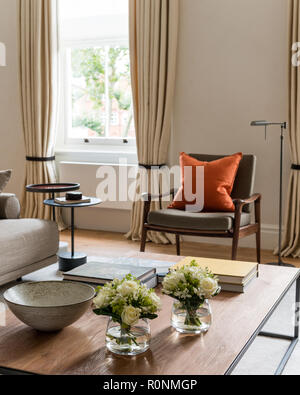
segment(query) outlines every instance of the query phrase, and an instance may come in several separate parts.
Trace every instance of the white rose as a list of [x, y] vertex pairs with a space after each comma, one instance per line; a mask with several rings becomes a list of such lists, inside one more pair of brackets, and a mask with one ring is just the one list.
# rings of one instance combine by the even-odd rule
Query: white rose
[[213, 296], [217, 291], [218, 289], [218, 284], [216, 280], [212, 278], [204, 278], [201, 282], [201, 290], [203, 294], [207, 297]]
[[117, 291], [124, 297], [126, 297], [132, 295], [137, 291], [138, 287], [138, 286], [137, 282], [133, 281], [129, 280], [131, 281], [125, 281], [120, 285], [118, 286]]
[[129, 326], [135, 325], [139, 320], [141, 310], [132, 306], [126, 306], [123, 311], [122, 314], [121, 318], [123, 323]]
[[99, 309], [107, 307], [110, 303], [110, 296], [108, 291], [104, 289], [102, 290], [101, 290], [95, 298], [93, 302], [96, 307], [97, 308]]

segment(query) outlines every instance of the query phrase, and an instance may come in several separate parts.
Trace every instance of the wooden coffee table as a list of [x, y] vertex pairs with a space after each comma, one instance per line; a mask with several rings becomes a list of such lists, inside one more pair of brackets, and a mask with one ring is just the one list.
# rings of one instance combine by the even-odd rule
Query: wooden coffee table
[[[278, 334], [260, 332], [280, 302], [291, 288], [293, 284], [297, 283], [296, 301], [299, 303], [300, 269], [295, 269], [261, 265], [259, 278], [250, 285], [245, 294], [222, 293], [212, 301], [213, 315], [213, 324], [208, 333], [202, 336], [179, 335], [170, 325], [170, 317], [173, 300], [162, 294], [163, 308], [158, 319], [151, 322], [152, 338], [150, 351], [134, 358], [114, 355], [105, 348], [105, 337], [107, 318], [95, 316], [90, 310], [82, 319], [72, 326], [56, 334], [43, 334], [29, 328], [16, 319], [11, 313], [7, 313], [7, 325], [0, 330], [0, 373], [26, 373], [58, 375], [178, 375], [222, 375], [231, 373], [254, 340], [259, 335], [290, 340], [290, 345], [275, 374], [281, 374], [298, 341], [299, 330], [295, 322], [294, 336], [282, 336]], [[134, 254], [148, 259], [172, 261], [176, 262], [182, 258], [172, 256], [147, 254]], [[295, 308], [296, 318], [299, 310], [299, 304]]]

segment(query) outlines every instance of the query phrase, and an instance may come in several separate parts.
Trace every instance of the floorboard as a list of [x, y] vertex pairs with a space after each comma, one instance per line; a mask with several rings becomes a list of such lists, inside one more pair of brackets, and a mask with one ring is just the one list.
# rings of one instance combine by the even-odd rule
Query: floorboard
[[[133, 251], [139, 251], [140, 245], [138, 242], [129, 241], [125, 238], [124, 234], [107, 232], [84, 230], [76, 230], [75, 239], [76, 250], [84, 252], [91, 256], [110, 255], [116, 256]], [[222, 245], [191, 242], [182, 242], [181, 256], [198, 256], [210, 258], [230, 259], [231, 253], [231, 247]], [[146, 251], [154, 253], [163, 254], [176, 255], [176, 247], [172, 245], [157, 245], [153, 243], [147, 243]], [[238, 260], [247, 261], [256, 261], [256, 249], [240, 247], [238, 253]], [[276, 258], [270, 250], [262, 250], [262, 263], [275, 262]], [[286, 258], [283, 260], [300, 268], [300, 259]], [[65, 231], [61, 233], [61, 240], [70, 242], [70, 231]]]

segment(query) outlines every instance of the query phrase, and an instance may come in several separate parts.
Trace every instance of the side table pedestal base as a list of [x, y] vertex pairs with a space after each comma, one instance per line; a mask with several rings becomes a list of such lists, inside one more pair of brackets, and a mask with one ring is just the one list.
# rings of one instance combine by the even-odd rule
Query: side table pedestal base
[[71, 252], [63, 252], [65, 253], [61, 253], [58, 257], [59, 261], [59, 270], [63, 272], [67, 272], [72, 270], [87, 263], [87, 255], [83, 253], [78, 252], [76, 253], [72, 256]]

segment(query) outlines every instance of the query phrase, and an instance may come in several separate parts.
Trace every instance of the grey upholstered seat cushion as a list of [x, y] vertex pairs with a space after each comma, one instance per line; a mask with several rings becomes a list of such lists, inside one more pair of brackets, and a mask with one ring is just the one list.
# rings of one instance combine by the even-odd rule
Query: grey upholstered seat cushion
[[59, 235], [57, 226], [55, 222], [46, 221], [37, 219], [19, 219], [15, 220], [0, 220], [0, 275], [11, 272], [16, 270], [33, 264], [55, 255], [57, 253], [59, 244]]
[[20, 205], [19, 201], [15, 195], [13, 194], [0, 193], [0, 219], [18, 219], [20, 214]]
[[[192, 230], [223, 231], [227, 231], [232, 229], [234, 224], [234, 213], [191, 213], [184, 211], [169, 209], [161, 210], [150, 212], [148, 218], [148, 223], [152, 225], [157, 225], [172, 228], [188, 229]], [[251, 220], [251, 215], [247, 213], [242, 213], [241, 226], [249, 225]]]

